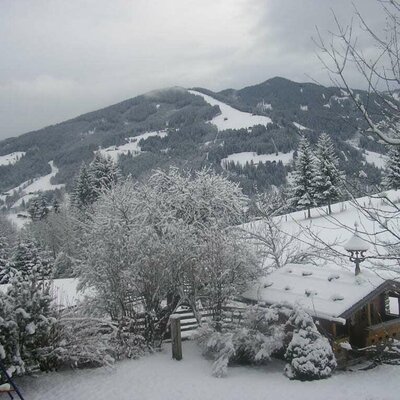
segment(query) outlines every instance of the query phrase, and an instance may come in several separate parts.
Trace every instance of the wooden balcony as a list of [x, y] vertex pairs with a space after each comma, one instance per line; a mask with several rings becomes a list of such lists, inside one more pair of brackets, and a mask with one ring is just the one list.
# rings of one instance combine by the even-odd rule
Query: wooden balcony
[[400, 340], [400, 318], [396, 318], [379, 324], [369, 326], [366, 330], [366, 346], [370, 346], [389, 339], [396, 339]]

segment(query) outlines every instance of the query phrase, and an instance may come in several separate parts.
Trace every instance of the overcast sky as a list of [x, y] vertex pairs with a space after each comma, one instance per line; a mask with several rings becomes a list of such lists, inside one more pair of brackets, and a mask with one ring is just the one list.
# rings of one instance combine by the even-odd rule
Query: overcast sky
[[[13, 136], [70, 118], [129, 98], [153, 89], [171, 86], [202, 86], [214, 90], [236, 88], [259, 83], [277, 75], [297, 81], [310, 81], [309, 76], [327, 85], [328, 79], [315, 55], [317, 49], [311, 39], [315, 34], [315, 25], [325, 34], [333, 25], [331, 7], [344, 23], [349, 22], [353, 10], [351, 1], [344, 0], [80, 0], [0, 0], [0, 139]], [[356, 0], [355, 3], [368, 21], [375, 26], [382, 25], [383, 18], [375, 0]], [[352, 82], [356, 88], [361, 84], [354, 75]], [[362, 40], [363, 46], [368, 49], [368, 42]]]

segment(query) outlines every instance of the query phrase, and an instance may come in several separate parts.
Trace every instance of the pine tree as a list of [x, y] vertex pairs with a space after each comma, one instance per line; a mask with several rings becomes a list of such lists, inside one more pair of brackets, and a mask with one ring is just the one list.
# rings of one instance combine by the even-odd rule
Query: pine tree
[[83, 163], [80, 170], [73, 189], [71, 197], [72, 203], [75, 207], [81, 210], [85, 209], [89, 205], [93, 204], [97, 197], [94, 190], [94, 183], [91, 174], [90, 174], [87, 166]]
[[331, 203], [340, 197], [341, 193], [340, 189], [342, 173], [338, 168], [339, 162], [334, 150], [333, 144], [329, 136], [325, 133], [323, 133], [318, 140], [316, 153], [315, 168], [315, 173], [313, 181], [315, 192], [316, 201], [320, 204], [327, 204], [329, 214], [331, 214]]
[[291, 200], [292, 205], [298, 209], [306, 208], [308, 213], [308, 218], [312, 217], [311, 216], [310, 208], [316, 205], [315, 192], [313, 181], [315, 170], [315, 161], [308, 140], [304, 137], [300, 140], [297, 152], [298, 154], [295, 164], [294, 179]]
[[94, 158], [90, 165], [89, 170], [95, 189], [98, 192], [104, 189], [108, 189], [119, 180], [120, 176], [119, 170], [116, 164], [112, 161], [111, 157], [105, 157], [100, 153], [96, 153]]
[[40, 251], [32, 241], [26, 240], [18, 243], [14, 249], [10, 258], [5, 266], [3, 274], [2, 283], [9, 283], [14, 276], [18, 275], [24, 278], [29, 276], [33, 273], [40, 275], [43, 279], [47, 279], [52, 275], [53, 265], [50, 258], [47, 254], [47, 252]]
[[0, 284], [5, 283], [6, 283], [7, 277], [6, 279], [7, 273], [8, 253], [9, 249], [8, 248], [8, 244], [6, 239], [4, 236], [0, 236]]
[[386, 165], [386, 170], [387, 168], [386, 174], [383, 180], [384, 186], [389, 189], [400, 189], [400, 148], [397, 146], [392, 146], [388, 153], [388, 159]]
[[60, 205], [58, 201], [57, 202], [57, 198], [54, 198], [52, 204], [53, 211], [56, 215], [57, 214], [60, 212]]
[[[52, 305], [52, 297], [50, 291], [51, 285], [51, 281], [44, 279], [39, 269], [32, 268], [26, 273], [17, 272], [10, 280], [11, 285], [6, 294], [12, 299], [11, 313], [13, 316], [13, 321], [16, 327], [18, 350], [18, 354], [23, 361], [25, 368], [31, 371], [39, 369], [42, 363], [42, 350], [48, 346], [48, 340], [52, 326], [56, 323], [55, 314]], [[35, 257], [33, 257], [31, 264], [35, 263]]]

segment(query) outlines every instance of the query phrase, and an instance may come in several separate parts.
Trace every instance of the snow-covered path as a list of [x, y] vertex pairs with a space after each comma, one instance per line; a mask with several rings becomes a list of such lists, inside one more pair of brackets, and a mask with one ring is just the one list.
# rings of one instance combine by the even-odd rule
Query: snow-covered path
[[267, 367], [231, 367], [226, 378], [218, 379], [210, 375], [211, 363], [202, 358], [194, 342], [184, 342], [183, 352], [184, 360], [179, 362], [171, 360], [169, 345], [164, 352], [151, 355], [138, 360], [120, 362], [112, 369], [100, 369], [73, 371], [43, 374], [36, 378], [27, 377], [20, 381], [23, 392], [28, 400], [41, 400], [45, 399], [60, 400], [135, 400], [171, 400], [182, 399], [187, 400], [260, 400], [269, 399], [290, 400], [294, 399], [301, 400], [331, 400], [335, 399], [348, 400], [398, 400], [400, 391], [399, 366], [382, 366], [369, 371], [351, 372], [339, 372], [329, 379], [315, 382], [301, 382], [288, 380], [282, 373], [283, 363], [275, 361]]

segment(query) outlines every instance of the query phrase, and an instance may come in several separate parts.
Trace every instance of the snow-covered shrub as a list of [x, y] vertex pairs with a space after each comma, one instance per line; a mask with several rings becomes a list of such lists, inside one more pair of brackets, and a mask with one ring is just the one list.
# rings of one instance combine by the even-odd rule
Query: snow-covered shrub
[[201, 348], [205, 356], [214, 360], [212, 370], [212, 374], [217, 377], [226, 376], [229, 363], [242, 363], [259, 364], [270, 360], [272, 355], [281, 350], [284, 346], [286, 336], [285, 331], [285, 325], [280, 318], [285, 314], [286, 309], [277, 307], [266, 308], [258, 307], [250, 307], [246, 313], [243, 322], [235, 327], [230, 326], [225, 328], [221, 332], [216, 330], [215, 326], [206, 324], [201, 326], [196, 335], [197, 341]]
[[317, 329], [311, 317], [301, 309], [295, 308], [288, 322], [294, 329], [292, 337], [285, 354], [285, 357], [288, 362], [285, 368], [285, 373], [290, 379], [309, 380], [313, 380], [326, 378], [331, 375], [337, 364], [330, 343]]
[[273, 355], [280, 357], [284, 356], [288, 362], [284, 372], [292, 379], [310, 380], [329, 377], [337, 365], [330, 345], [327, 339], [319, 333], [312, 318], [300, 308], [295, 308], [282, 304], [268, 307], [259, 306], [249, 307], [244, 314], [243, 320], [235, 326], [229, 325], [224, 325], [221, 331], [215, 330], [215, 325], [209, 324], [203, 324], [197, 331], [195, 337], [205, 356], [213, 360], [212, 374], [217, 377], [226, 376], [228, 365], [232, 363], [260, 364], [269, 361]]
[[41, 358], [48, 369], [55, 369], [59, 367], [66, 367], [75, 368], [109, 366], [119, 359], [128, 358], [137, 358], [143, 355], [147, 350], [146, 342], [143, 337], [131, 330], [126, 322], [119, 324], [113, 322], [108, 319], [99, 318], [87, 315], [82, 309], [78, 308], [70, 311], [64, 311], [58, 320], [52, 335], [53, 340], [49, 342], [49, 347], [41, 349]]

